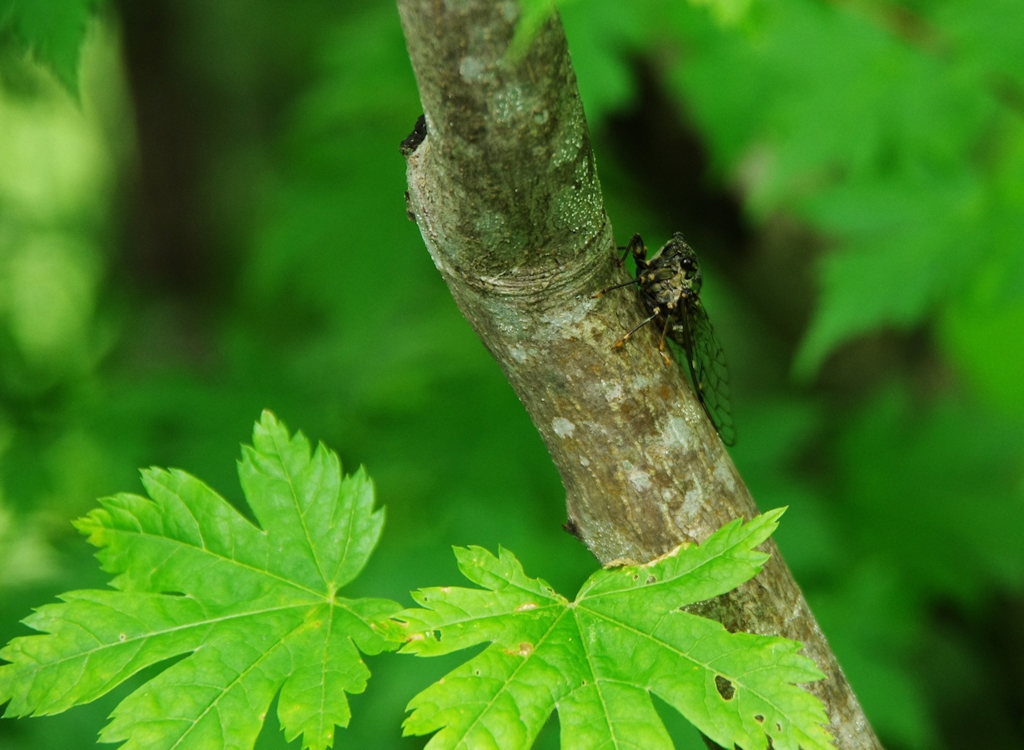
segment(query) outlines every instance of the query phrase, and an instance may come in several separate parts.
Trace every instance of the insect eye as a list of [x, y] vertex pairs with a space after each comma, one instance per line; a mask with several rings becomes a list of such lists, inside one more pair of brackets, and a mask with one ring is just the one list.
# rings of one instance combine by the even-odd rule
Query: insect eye
[[694, 266], [693, 260], [690, 258], [683, 258], [681, 261], [681, 266], [685, 269], [692, 270]]

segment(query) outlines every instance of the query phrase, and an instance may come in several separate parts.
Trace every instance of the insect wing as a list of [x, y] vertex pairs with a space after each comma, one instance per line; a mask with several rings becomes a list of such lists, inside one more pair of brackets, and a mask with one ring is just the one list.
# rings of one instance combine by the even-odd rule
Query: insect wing
[[715, 336], [711, 323], [699, 298], [694, 296], [687, 299], [677, 329], [682, 336], [673, 336], [683, 347], [696, 393], [708, 416], [718, 432], [724, 444], [731, 446], [735, 444], [736, 435], [731, 413], [731, 398], [727, 363], [723, 349]]

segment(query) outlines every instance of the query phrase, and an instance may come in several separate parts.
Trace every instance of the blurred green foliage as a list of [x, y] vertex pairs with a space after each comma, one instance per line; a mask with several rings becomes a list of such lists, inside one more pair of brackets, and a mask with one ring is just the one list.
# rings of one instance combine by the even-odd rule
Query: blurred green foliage
[[[0, 639], [28, 632], [16, 622], [60, 590], [104, 585], [68, 521], [92, 508], [97, 496], [138, 487], [135, 466], [183, 466], [238, 503], [230, 460], [262, 407], [337, 448], [348, 466], [368, 465], [389, 515], [381, 546], [352, 593], [407, 601], [407, 591], [456, 576], [447, 545], [507, 546], [559, 589], [577, 589], [595, 563], [563, 530], [563, 491], [543, 446], [513, 393], [455, 308], [404, 209], [404, 166], [396, 148], [420, 112], [395, 8], [384, 0], [300, 0], [285, 7], [267, 0], [121, 2], [84, 26], [91, 1], [0, 2], [0, 585]], [[639, 230], [653, 242], [679, 228], [692, 238], [707, 267], [707, 303], [732, 364], [739, 440], [733, 456], [761, 507], [791, 506], [776, 536], [887, 748], [1024, 747], [1024, 631], [1024, 272], [1024, 6], [1013, 0], [757, 0], [750, 3], [580, 0], [560, 8], [595, 142], [609, 212], [621, 238]], [[375, 681], [352, 701], [353, 721], [339, 747], [418, 747], [399, 730], [406, 701], [458, 662], [406, 660], [384, 655], [369, 660]], [[51, 719], [0, 722], [0, 745], [18, 750], [89, 745], [126, 686], [103, 702]], [[257, 746], [282, 747], [282, 734], [270, 721]], [[679, 747], [698, 747], [690, 729], [673, 726]], [[541, 747], [558, 743], [553, 723], [542, 732]]]
[[13, 34], [20, 49], [30, 51], [36, 60], [47, 66], [71, 93], [78, 93], [80, 50], [92, 13], [101, 0], [0, 0], [0, 29]]

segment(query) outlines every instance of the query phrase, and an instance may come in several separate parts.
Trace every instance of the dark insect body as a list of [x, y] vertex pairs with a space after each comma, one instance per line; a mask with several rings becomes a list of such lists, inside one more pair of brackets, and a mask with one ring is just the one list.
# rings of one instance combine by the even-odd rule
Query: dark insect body
[[638, 283], [644, 304], [649, 316], [615, 343], [613, 348], [620, 348], [640, 328], [652, 322], [661, 330], [659, 350], [667, 365], [673, 360], [665, 352], [666, 338], [681, 349], [680, 356], [684, 356], [697, 398], [725, 444], [734, 446], [736, 437], [731, 411], [728, 371], [724, 352], [716, 337], [700, 298], [702, 279], [696, 254], [680, 233], [675, 233], [670, 240], [648, 260], [646, 248], [639, 234], [633, 234], [620, 263], [631, 253], [636, 261], [636, 277], [628, 282], [608, 287], [594, 296], [602, 296], [605, 292]]

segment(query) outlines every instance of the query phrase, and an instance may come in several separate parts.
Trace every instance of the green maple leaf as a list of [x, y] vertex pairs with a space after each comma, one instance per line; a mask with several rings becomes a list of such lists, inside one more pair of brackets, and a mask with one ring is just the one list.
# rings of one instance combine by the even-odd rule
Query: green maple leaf
[[482, 548], [455, 549], [462, 574], [484, 589], [430, 588], [413, 594], [422, 609], [407, 609], [395, 617], [407, 640], [401, 651], [431, 657], [491, 641], [490, 647], [413, 698], [404, 733], [420, 735], [437, 731], [427, 748], [528, 748], [554, 708], [559, 712], [562, 748], [631, 748], [657, 750], [673, 746], [649, 696], [654, 693], [681, 712], [698, 729], [723, 747], [766, 748], [770, 736], [774, 750], [817, 750], [831, 747], [826, 714], [819, 700], [795, 685], [824, 677], [811, 660], [798, 654], [801, 644], [781, 638], [728, 632], [719, 623], [681, 611], [680, 607], [727, 592], [755, 575], [769, 556], [753, 549], [771, 535], [783, 510], [775, 510], [742, 525], [738, 520], [722, 528], [700, 546], [683, 547], [650, 564], [597, 571], [571, 603], [542, 580], [527, 577], [516, 557], [502, 548], [497, 558]]
[[345, 694], [363, 691], [370, 673], [358, 653], [374, 654], [394, 647], [383, 637], [381, 623], [401, 607], [384, 599], [343, 599], [337, 591], [358, 576], [380, 536], [384, 510], [373, 511], [373, 486], [362, 470], [343, 478], [338, 456], [321, 445], [313, 452], [302, 433], [291, 436], [269, 411], [264, 413], [238, 466], [241, 484], [260, 529], [207, 486], [183, 471], [152, 469], [142, 472], [149, 498], [124, 493], [101, 501], [102, 506], [75, 524], [97, 546], [104, 570], [117, 574], [111, 590], [74, 591], [60, 596], [64, 603], [43, 606], [24, 622], [44, 634], [14, 639], [0, 654], [9, 664], [0, 667], [0, 703], [10, 700], [6, 716], [53, 714], [100, 697], [140, 669], [170, 658], [189, 654], [130, 695], [115, 710], [100, 739], [105, 742], [127, 741], [124, 750], [171, 748], [252, 748], [273, 697], [279, 692], [278, 717], [289, 741], [302, 734], [304, 748], [324, 749], [333, 745], [334, 725], [347, 726], [351, 714]]

